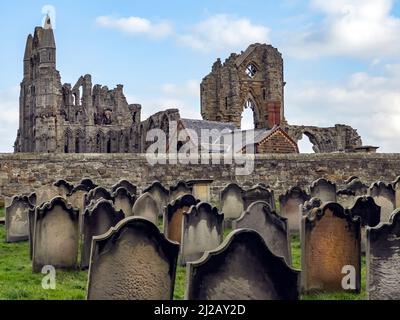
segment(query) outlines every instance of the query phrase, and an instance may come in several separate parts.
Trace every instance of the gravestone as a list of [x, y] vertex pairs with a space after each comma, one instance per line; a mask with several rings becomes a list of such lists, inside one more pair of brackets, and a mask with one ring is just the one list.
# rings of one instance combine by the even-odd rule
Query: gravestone
[[393, 188], [395, 191], [395, 202], [396, 208], [400, 208], [400, 176], [398, 176], [394, 182], [392, 184]]
[[36, 193], [31, 193], [28, 197], [29, 201], [32, 206], [36, 206], [37, 202], [37, 197]]
[[80, 186], [86, 189], [86, 191], [89, 191], [94, 189], [99, 186], [93, 182], [90, 178], [84, 178], [79, 182], [78, 186]]
[[92, 300], [172, 300], [173, 296], [179, 245], [166, 239], [155, 225], [143, 218], [130, 217], [122, 221], [105, 235], [93, 238], [87, 299]]
[[86, 187], [84, 185], [80, 185], [76, 187], [72, 190], [72, 192], [68, 195], [67, 199], [68, 201], [72, 206], [73, 207], [79, 209], [80, 216], [81, 215], [83, 215], [86, 205], [86, 197], [88, 192]]
[[362, 196], [357, 198], [353, 207], [349, 209], [349, 211], [352, 217], [359, 217], [361, 222], [361, 248], [363, 253], [366, 252], [366, 227], [373, 227], [377, 226], [380, 222], [381, 214], [381, 210], [380, 206], [376, 205], [373, 198], [368, 196]]
[[249, 208], [243, 213], [241, 217], [233, 222], [233, 229], [251, 229], [257, 231], [263, 238], [269, 249], [276, 255], [284, 258], [288, 265], [291, 265], [291, 253], [289, 235], [287, 223], [287, 219], [279, 216], [276, 212], [272, 211], [268, 203], [263, 201], [258, 201], [251, 204]]
[[353, 206], [355, 202], [356, 196], [355, 192], [347, 189], [342, 189], [344, 190], [339, 190], [337, 193], [337, 202], [345, 208], [349, 208]]
[[125, 216], [125, 217], [129, 217], [133, 215], [132, 212], [132, 208], [135, 202], [135, 196], [131, 194], [128, 190], [122, 187], [118, 188], [112, 195], [113, 200], [114, 198], [114, 206], [117, 211], [118, 211], [122, 210]]
[[27, 196], [15, 196], [12, 200], [10, 205], [5, 209], [5, 215], [6, 237], [6, 242], [9, 243], [24, 241], [29, 240], [29, 232], [28, 213], [32, 206]]
[[311, 197], [320, 199], [323, 203], [328, 202], [336, 202], [337, 200], [336, 195], [337, 197], [336, 190], [336, 184], [335, 184], [330, 181], [323, 178], [315, 181], [311, 184], [310, 189]]
[[388, 222], [391, 215], [396, 208], [395, 192], [392, 186], [379, 181], [371, 185], [369, 191], [369, 195], [374, 198], [375, 203], [381, 207], [381, 222]]
[[334, 292], [347, 291], [342, 286], [343, 279], [346, 275], [347, 268], [351, 268], [355, 273], [355, 286], [348, 292], [360, 292], [361, 282], [361, 244], [360, 233], [361, 223], [359, 218], [353, 219], [338, 203], [326, 203], [319, 209], [314, 208], [306, 215], [302, 219], [302, 237], [301, 241], [302, 255], [302, 288], [305, 293], [320, 292]]
[[220, 201], [221, 211], [224, 215], [226, 227], [231, 227], [232, 221], [238, 219], [242, 214], [244, 210], [244, 202], [243, 198], [244, 194], [244, 190], [236, 183], [231, 183], [224, 188], [221, 192], [220, 197]]
[[169, 201], [172, 202], [181, 196], [188, 194], [192, 194], [192, 189], [188, 186], [186, 182], [182, 181], [179, 181], [175, 186], [171, 186], [170, 188], [169, 197]]
[[263, 184], [259, 184], [256, 186], [252, 187], [252, 188], [245, 191], [243, 197], [245, 210], [253, 203], [259, 201], [264, 201], [268, 203], [272, 209], [274, 211], [276, 207], [275, 202], [274, 192], [267, 187], [267, 186]]
[[164, 217], [164, 233], [169, 240], [174, 241], [181, 243], [183, 218], [185, 212], [188, 212], [191, 207], [197, 205], [200, 201], [195, 199], [192, 195], [183, 195], [170, 204], [165, 208]]
[[134, 205], [132, 210], [133, 216], [138, 217], [142, 217], [147, 219], [152, 222], [156, 225], [158, 225], [159, 209], [158, 205], [152, 195], [148, 193], [145, 193], [139, 197], [136, 201]]
[[196, 261], [203, 255], [205, 251], [209, 251], [214, 249], [220, 245], [223, 239], [224, 228], [223, 223], [224, 218], [223, 214], [219, 214], [218, 209], [213, 207], [209, 204], [204, 202], [191, 207], [188, 213], [184, 214], [182, 232], [181, 255], [181, 262], [183, 266], [190, 261]]
[[285, 194], [279, 197], [280, 208], [280, 212], [282, 216], [288, 219], [288, 225], [290, 232], [299, 234], [300, 229], [300, 223], [299, 214], [300, 208], [306, 201], [310, 200], [310, 196], [306, 192], [300, 188], [296, 186], [287, 191]]
[[192, 193], [195, 198], [200, 200], [202, 202], [210, 202], [211, 200], [211, 185], [213, 182], [213, 180], [208, 180], [202, 179], [204, 180], [192, 180], [187, 182], [188, 186], [192, 188]]
[[299, 272], [292, 269], [286, 264], [282, 257], [277, 257], [271, 252], [261, 236], [253, 230], [242, 229], [232, 232], [221, 246], [207, 253], [198, 261], [188, 263], [187, 287], [185, 295], [186, 300], [222, 300], [227, 301], [250, 300], [299, 300]]
[[79, 215], [78, 211], [69, 205], [66, 200], [60, 197], [56, 197], [36, 210], [34, 226], [33, 249], [33, 272], [41, 272], [43, 266], [50, 265], [58, 268], [75, 269], [77, 266], [77, 261], [79, 241]]
[[390, 218], [388, 223], [384, 223], [372, 228], [367, 228], [367, 254], [366, 258], [367, 264], [367, 292], [369, 300], [400, 300], [400, 287], [399, 285], [400, 279], [400, 211], [398, 208]]
[[159, 207], [159, 211], [161, 215], [164, 211], [169, 202], [169, 191], [158, 181], [154, 181], [151, 186], [143, 190], [143, 193], [147, 193], [151, 194], [157, 203]]
[[46, 202], [49, 202], [54, 198], [59, 196], [59, 190], [56, 186], [52, 185], [45, 185], [47, 186], [43, 186], [36, 190], [35, 191], [37, 198], [36, 205], [40, 206], [41, 205]]
[[353, 177], [346, 181], [346, 188], [344, 189], [348, 190], [353, 191], [357, 197], [359, 196], [363, 196], [367, 195], [368, 191], [368, 186], [363, 183], [358, 177]]
[[61, 179], [54, 183], [54, 186], [57, 187], [59, 192], [58, 191], [59, 196], [66, 199], [69, 194], [71, 193], [74, 188], [74, 186], [65, 180]]
[[97, 187], [94, 189], [90, 190], [88, 194], [86, 196], [85, 202], [86, 206], [88, 206], [92, 204], [90, 203], [94, 203], [101, 199], [108, 200], [113, 200], [112, 196], [109, 191], [102, 187]]
[[137, 187], [128, 181], [126, 180], [121, 180], [111, 188], [111, 193], [117, 192], [116, 191], [120, 188], [125, 188], [131, 195], [132, 196], [136, 196], [137, 194]]
[[97, 236], [102, 235], [108, 232], [110, 228], [116, 225], [120, 221], [124, 218], [124, 213], [115, 209], [111, 201], [102, 199], [97, 202], [93, 207], [86, 209], [86, 210], [83, 216], [81, 250], [81, 268], [88, 268], [89, 264], [90, 254], [93, 236]]

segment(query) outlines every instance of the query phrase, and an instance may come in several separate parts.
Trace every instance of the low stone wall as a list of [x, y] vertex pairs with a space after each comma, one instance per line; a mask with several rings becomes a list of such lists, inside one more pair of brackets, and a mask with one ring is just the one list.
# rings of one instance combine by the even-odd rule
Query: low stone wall
[[235, 166], [223, 164], [210, 165], [159, 165], [151, 166], [144, 155], [130, 154], [0, 154], [0, 199], [23, 193], [28, 193], [43, 185], [50, 184], [60, 179], [65, 179], [75, 184], [86, 176], [92, 179], [98, 184], [108, 187], [123, 179], [127, 179], [138, 186], [141, 190], [156, 180], [161, 181], [167, 187], [174, 184], [180, 180], [205, 179], [215, 179], [212, 186], [213, 202], [217, 202], [220, 189], [232, 180], [246, 186], [262, 183], [270, 185], [275, 191], [276, 197], [290, 187], [297, 184], [305, 188], [313, 181], [321, 177], [327, 178], [335, 182], [340, 186], [348, 178], [354, 175], [360, 177], [364, 183], [369, 184], [378, 180], [389, 182], [393, 181], [400, 172], [400, 154], [348, 154], [336, 153], [334, 154], [265, 155], [257, 155], [255, 159], [255, 169], [251, 175], [239, 176], [235, 175]]

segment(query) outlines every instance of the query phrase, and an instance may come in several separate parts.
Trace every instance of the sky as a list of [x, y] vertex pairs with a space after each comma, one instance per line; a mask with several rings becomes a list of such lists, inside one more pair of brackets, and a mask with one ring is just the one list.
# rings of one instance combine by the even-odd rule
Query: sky
[[[23, 55], [27, 35], [43, 22], [44, 15], [49, 12], [54, 24], [57, 47], [57, 69], [61, 72], [62, 82], [75, 84], [81, 75], [91, 74], [94, 83], [113, 87], [122, 83], [129, 103], [140, 103], [143, 109], [142, 120], [162, 109], [180, 108], [182, 118], [200, 118], [200, 82], [211, 70], [211, 66], [217, 58], [225, 59], [233, 52], [239, 53], [255, 42], [272, 44], [283, 54], [285, 66], [285, 114], [289, 124], [325, 126], [348, 124], [357, 129], [365, 145], [380, 146], [379, 152], [400, 152], [400, 52], [400, 0], [204, 0], [200, 1], [168, 0], [127, 1], [123, 0], [79, 1], [1, 0], [0, 5], [0, 31], [2, 42], [0, 54], [0, 152], [12, 152], [18, 126], [19, 85], [22, 80]], [[306, 138], [301, 143], [301, 151], [310, 152], [310, 145]], [[248, 128], [251, 115], [245, 114], [243, 126]]]

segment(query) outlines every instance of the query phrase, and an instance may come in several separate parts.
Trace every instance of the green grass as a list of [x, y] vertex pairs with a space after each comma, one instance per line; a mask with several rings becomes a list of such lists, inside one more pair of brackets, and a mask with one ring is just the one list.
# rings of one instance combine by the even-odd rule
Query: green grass
[[[85, 299], [86, 295], [87, 277], [87, 272], [69, 271], [62, 271], [58, 270], [56, 275], [57, 285], [56, 290], [44, 290], [41, 285], [42, 280], [44, 275], [32, 273], [31, 262], [29, 258], [29, 250], [27, 242], [12, 244], [7, 244], [4, 242], [5, 236], [5, 231], [4, 226], [0, 226], [0, 300], [76, 300]], [[356, 300], [365, 299], [366, 295], [365, 290], [365, 258], [363, 258], [362, 279], [362, 286], [363, 290], [361, 295], [346, 293], [307, 295], [301, 297], [305, 300]], [[179, 300], [184, 299], [186, 275], [186, 268], [178, 266], [177, 271], [174, 295], [174, 299]], [[300, 269], [301, 264], [300, 249], [300, 242], [298, 236], [294, 236], [291, 241], [292, 251], [292, 260], [293, 268]], [[224, 233], [224, 239], [232, 231], [228, 229]], [[0, 214], [3, 212], [0, 208]]]
[[5, 210], [2, 208], [0, 208], [0, 218], [5, 217]]

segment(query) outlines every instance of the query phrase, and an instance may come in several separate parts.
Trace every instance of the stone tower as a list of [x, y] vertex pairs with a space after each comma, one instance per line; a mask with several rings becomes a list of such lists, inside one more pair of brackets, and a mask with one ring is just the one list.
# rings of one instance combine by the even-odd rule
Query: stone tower
[[212, 72], [203, 79], [201, 86], [201, 111], [204, 120], [228, 122], [235, 123], [239, 129], [241, 125], [242, 115], [245, 108], [251, 108], [254, 113], [254, 120], [255, 128], [259, 129], [264, 128], [270, 129], [275, 125], [279, 125], [285, 122], [284, 113], [284, 88], [283, 61], [282, 56], [277, 49], [269, 45], [263, 44], [253, 44], [244, 52], [239, 55], [233, 54], [222, 64], [220, 59], [215, 62], [212, 68]]
[[58, 151], [58, 147], [57, 143], [58, 139], [57, 124], [60, 120], [61, 92], [60, 93], [61, 83], [60, 73], [56, 70], [56, 48], [53, 30], [50, 18], [47, 16], [44, 27], [35, 27], [34, 36], [29, 35], [27, 40], [24, 58], [24, 77], [21, 84], [20, 103], [20, 127], [16, 144], [15, 149], [21, 152], [51, 152]]

